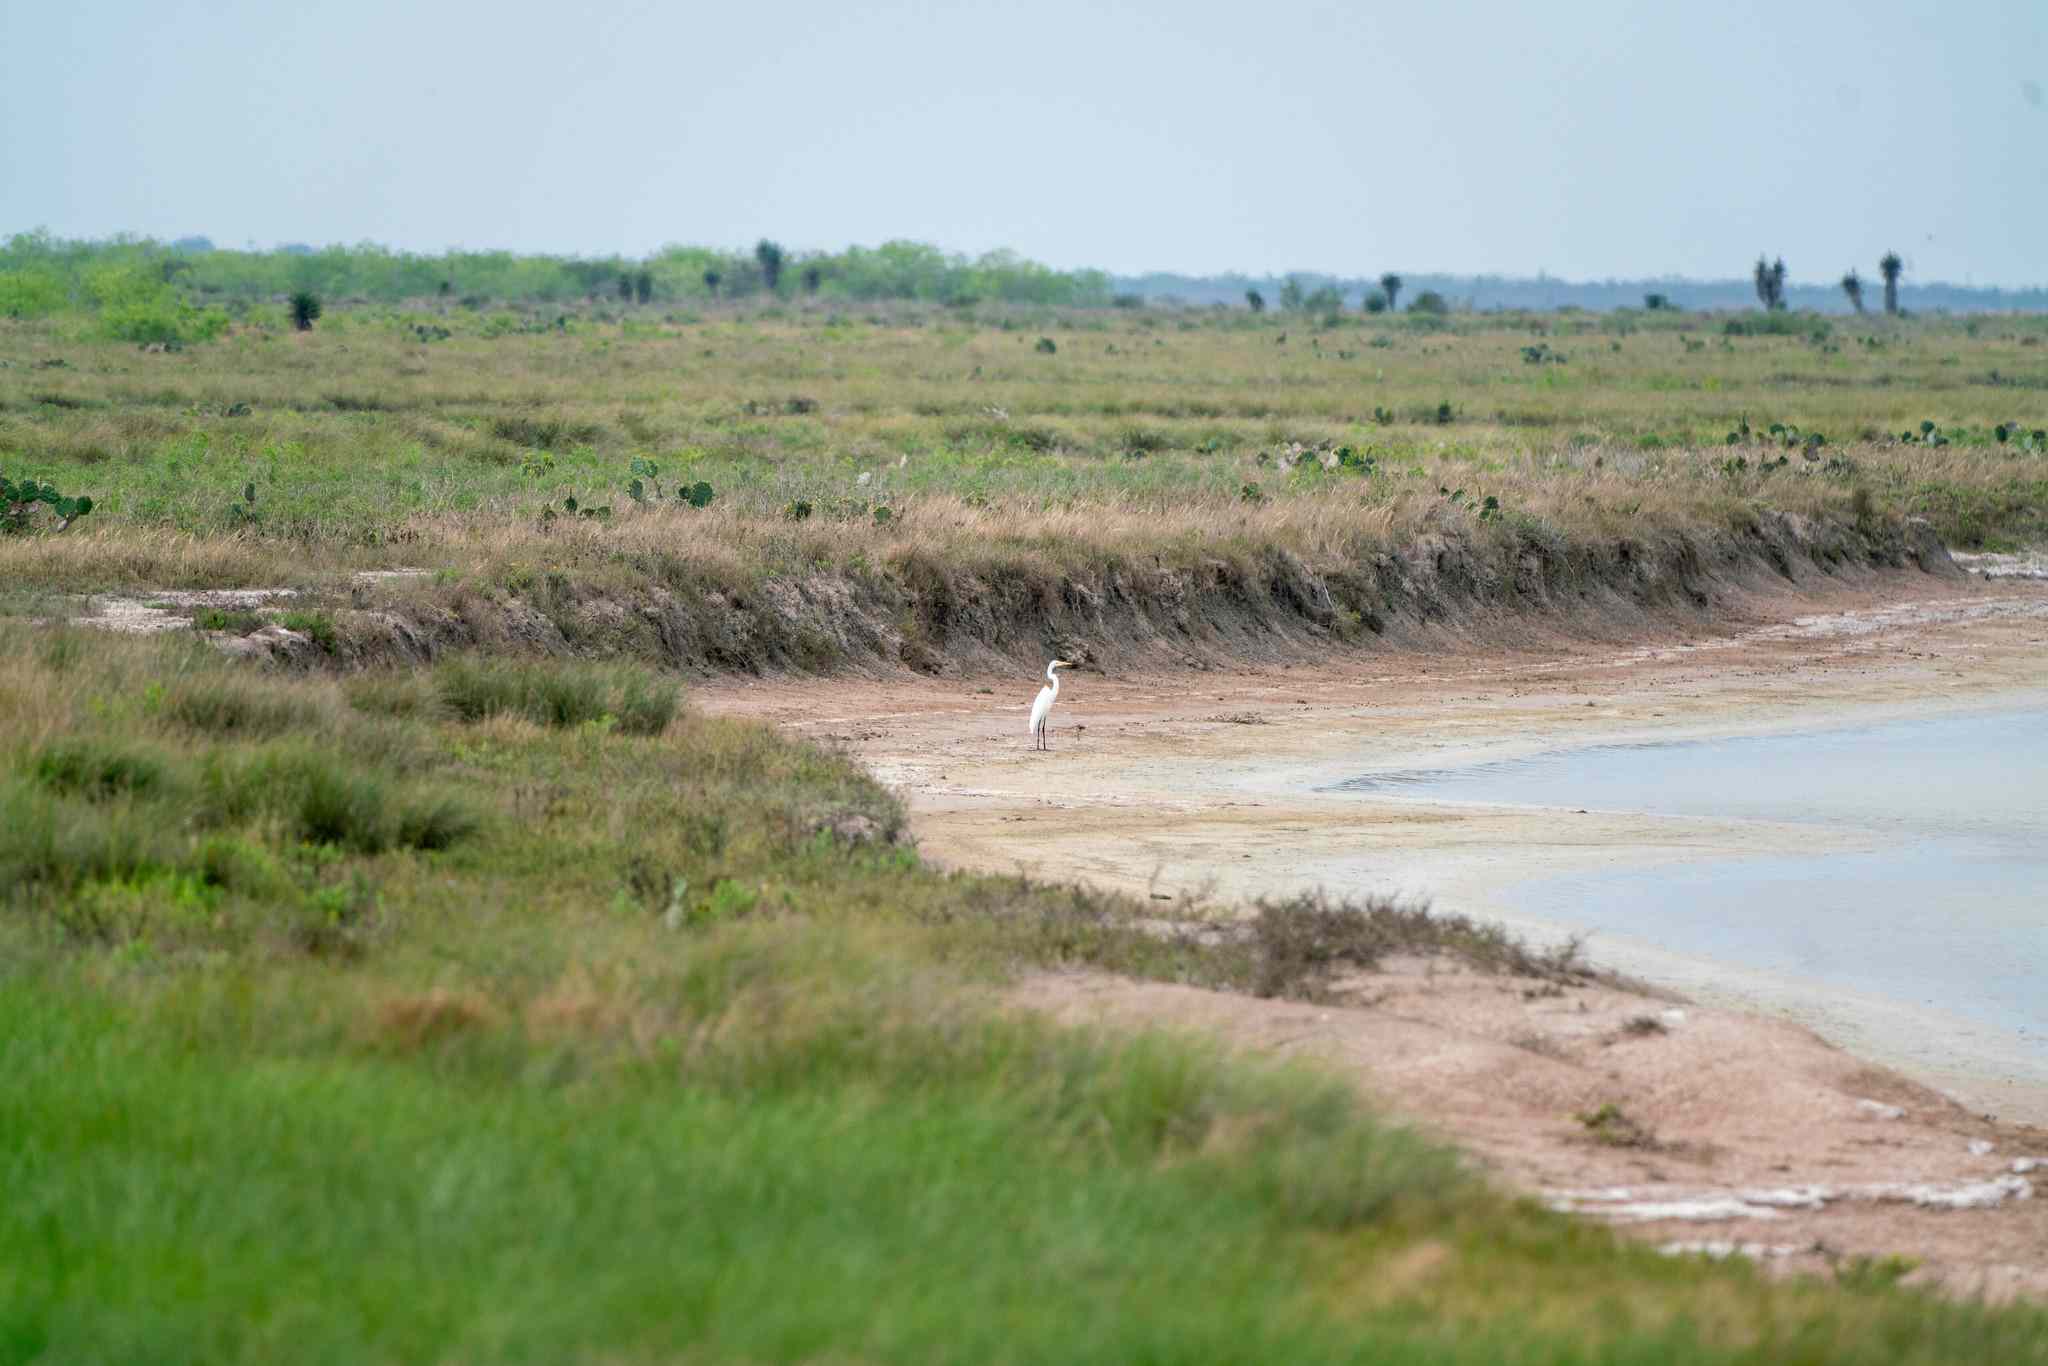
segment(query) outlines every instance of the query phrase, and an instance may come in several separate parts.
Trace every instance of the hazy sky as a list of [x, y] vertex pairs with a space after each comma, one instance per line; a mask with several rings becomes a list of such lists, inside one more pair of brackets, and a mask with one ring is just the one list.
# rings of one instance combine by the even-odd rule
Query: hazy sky
[[1060, 266], [1184, 270], [1459, 271], [1592, 277], [1744, 274], [1759, 250], [1784, 255], [1795, 280], [1830, 280], [1896, 246], [1918, 279], [2030, 286], [2048, 281], [2048, 0], [1804, 0], [1666, 5], [1650, 0], [1415, 0], [1347, 5], [1178, 3], [770, 4], [388, 0], [0, 0], [0, 233], [40, 225], [66, 236], [207, 234], [223, 245], [374, 240], [397, 246], [641, 253], [668, 241], [743, 246], [766, 234], [799, 249], [913, 238], [972, 253], [1004, 245]]

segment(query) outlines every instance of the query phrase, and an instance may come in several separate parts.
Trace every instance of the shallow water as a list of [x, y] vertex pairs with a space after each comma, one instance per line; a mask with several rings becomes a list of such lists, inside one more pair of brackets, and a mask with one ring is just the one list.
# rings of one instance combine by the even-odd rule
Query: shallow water
[[1344, 789], [1433, 800], [1559, 807], [1561, 824], [1579, 809], [1815, 826], [1817, 851], [1811, 855], [1695, 858], [1525, 881], [1501, 895], [1506, 909], [1571, 929], [1638, 940], [1674, 954], [1709, 958], [1867, 996], [1931, 1008], [2019, 1036], [2048, 1055], [2048, 710], [1949, 717], [1858, 728], [1672, 743], [1584, 748], [1470, 767], [1377, 774], [1342, 784]]

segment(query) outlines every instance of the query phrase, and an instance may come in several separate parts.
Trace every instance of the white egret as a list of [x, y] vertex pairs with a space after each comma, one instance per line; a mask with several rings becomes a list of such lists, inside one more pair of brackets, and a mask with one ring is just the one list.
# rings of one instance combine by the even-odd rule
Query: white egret
[[1037, 748], [1047, 749], [1048, 716], [1060, 690], [1057, 669], [1076, 667], [1070, 662], [1054, 658], [1049, 664], [1046, 673], [1048, 684], [1039, 691], [1030, 712], [1028, 731], [1037, 741]]

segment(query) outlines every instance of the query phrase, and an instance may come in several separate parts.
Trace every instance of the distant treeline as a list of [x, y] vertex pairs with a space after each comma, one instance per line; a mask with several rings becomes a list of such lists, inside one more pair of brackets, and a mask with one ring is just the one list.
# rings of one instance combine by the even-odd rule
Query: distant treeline
[[311, 293], [335, 302], [356, 299], [387, 302], [439, 298], [477, 302], [551, 304], [600, 298], [642, 304], [677, 304], [727, 298], [818, 295], [853, 300], [907, 299], [951, 304], [990, 301], [1066, 306], [1105, 306], [1112, 300], [1108, 276], [1100, 271], [1058, 271], [1003, 250], [971, 258], [905, 240], [829, 253], [796, 253], [767, 240], [748, 252], [671, 245], [645, 258], [526, 255], [503, 251], [400, 252], [373, 244], [245, 250], [220, 249], [203, 237], [164, 242], [145, 239], [62, 240], [37, 232], [14, 235], [0, 249], [0, 316], [31, 316], [95, 302], [95, 280], [148, 272], [198, 305]]
[[[1642, 308], [1648, 295], [1661, 295], [1671, 306], [1691, 310], [1756, 308], [1758, 302], [1753, 279], [1695, 280], [1671, 277], [1634, 280], [1570, 281], [1552, 278], [1403, 273], [1403, 297], [1419, 297], [1424, 291], [1440, 294], [1452, 307], [1476, 310], [1551, 310], [1565, 306], [1599, 310]], [[1112, 277], [1111, 288], [1116, 295], [1135, 295], [1153, 304], [1175, 300], [1194, 307], [1221, 304], [1244, 307], [1247, 291], [1257, 291], [1266, 301], [1279, 299], [1291, 278], [1307, 296], [1327, 287], [1336, 291], [1348, 308], [1356, 308], [1380, 287], [1379, 279], [1301, 272], [1290, 275], [1241, 275], [1191, 276], [1167, 273]], [[1916, 312], [1956, 312], [2048, 311], [2048, 287], [2011, 290], [1913, 282], [1909, 278], [1900, 288], [1901, 306]], [[1853, 309], [1840, 285], [1786, 284], [1783, 303], [1791, 309], [1846, 313]]]
[[[31, 231], [0, 242], [0, 317], [33, 318], [79, 308], [149, 321], [125, 325], [127, 332], [157, 334], [157, 320], [179, 312], [184, 333], [217, 307], [308, 294], [333, 302], [446, 300], [474, 305], [549, 305], [598, 300], [645, 305], [689, 305], [717, 300], [818, 297], [853, 301], [910, 300], [944, 304], [1003, 303], [1087, 308], [1146, 303], [1246, 307], [1248, 292], [1283, 307], [1289, 298], [1311, 301], [1318, 309], [1364, 307], [1391, 277], [1407, 301], [1437, 298], [1450, 308], [1521, 310], [1642, 308], [1650, 295], [1679, 310], [1748, 309], [1757, 306], [1755, 281], [1666, 278], [1597, 281], [1435, 274], [1366, 278], [1303, 272], [1282, 276], [1148, 274], [1116, 278], [1097, 270], [1060, 271], [1004, 250], [971, 257], [904, 240], [834, 252], [792, 252], [765, 240], [749, 252], [673, 245], [643, 258], [533, 255], [501, 251], [400, 252], [374, 244], [223, 250], [202, 236], [166, 242], [132, 237], [70, 241]], [[1903, 307], [1920, 312], [2048, 311], [2048, 288], [2010, 290], [1915, 282], [1908, 277], [1899, 290]], [[1780, 307], [1838, 313], [1852, 310], [1843, 286], [1785, 283]]]

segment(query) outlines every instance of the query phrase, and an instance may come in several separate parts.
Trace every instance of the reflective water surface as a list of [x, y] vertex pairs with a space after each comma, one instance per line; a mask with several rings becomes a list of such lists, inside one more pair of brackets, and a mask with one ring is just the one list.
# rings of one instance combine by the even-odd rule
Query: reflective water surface
[[1812, 825], [1832, 848], [1812, 854], [1697, 859], [1530, 880], [1502, 897], [1508, 908], [1581, 931], [1629, 936], [1679, 954], [1699, 955], [1966, 1017], [2048, 1046], [2048, 711], [1960, 716], [1859, 728], [1673, 743], [1576, 749], [1503, 763], [1375, 775], [1343, 784], [1346, 789], [1424, 798]]

